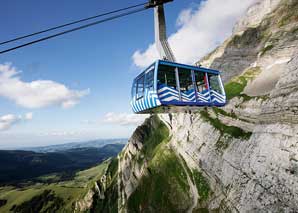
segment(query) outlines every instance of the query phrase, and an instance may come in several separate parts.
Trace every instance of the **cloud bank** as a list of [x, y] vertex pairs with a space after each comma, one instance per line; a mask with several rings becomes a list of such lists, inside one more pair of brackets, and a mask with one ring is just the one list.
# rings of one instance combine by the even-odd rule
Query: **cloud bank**
[[[231, 36], [232, 29], [236, 22], [249, 6], [253, 4], [257, 0], [206, 0], [192, 8], [185, 9], [180, 14], [177, 20], [177, 26], [178, 30], [174, 34], [170, 35], [168, 40], [176, 58], [177, 58], [178, 62], [192, 64], [211, 51], [224, 41], [230, 34]], [[155, 44], [150, 44], [148, 48], [143, 52], [139, 50], [134, 53], [132, 57], [135, 65], [142, 68], [150, 65], [155, 59], [159, 58]]]
[[106, 123], [121, 125], [122, 126], [137, 125], [141, 124], [148, 116], [148, 115], [127, 114], [128, 113], [117, 113], [109, 112], [111, 113], [107, 113], [104, 117], [104, 120], [102, 120]]
[[20, 122], [24, 121], [28, 121], [33, 119], [33, 113], [29, 112], [31, 113], [27, 113], [23, 116], [16, 116], [18, 115], [10, 114], [4, 115], [0, 117], [0, 131], [8, 130], [9, 129], [13, 126]]
[[59, 105], [64, 108], [69, 108], [79, 103], [80, 99], [88, 94], [89, 94], [89, 89], [80, 91], [68, 89], [65, 85], [49, 80], [38, 80], [30, 82], [25, 82], [21, 80], [19, 74], [21, 73], [16, 68], [11, 66], [11, 64], [0, 64], [0, 96], [7, 98], [15, 102], [16, 104], [26, 108], [40, 108], [55, 105]]

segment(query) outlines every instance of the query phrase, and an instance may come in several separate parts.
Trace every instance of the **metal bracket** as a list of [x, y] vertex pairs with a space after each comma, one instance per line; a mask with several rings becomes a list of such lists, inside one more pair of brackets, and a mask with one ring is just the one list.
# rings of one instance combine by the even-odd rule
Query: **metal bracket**
[[166, 29], [166, 25], [164, 9], [163, 5], [162, 4], [157, 6], [154, 9], [155, 29], [155, 40], [158, 52], [159, 52], [161, 59], [165, 59], [172, 62], [175, 62], [176, 60], [173, 53], [167, 40]]
[[172, 0], [149, 0], [148, 4], [144, 7], [147, 8], [152, 8], [157, 6], [160, 5], [170, 2], [174, 1]]

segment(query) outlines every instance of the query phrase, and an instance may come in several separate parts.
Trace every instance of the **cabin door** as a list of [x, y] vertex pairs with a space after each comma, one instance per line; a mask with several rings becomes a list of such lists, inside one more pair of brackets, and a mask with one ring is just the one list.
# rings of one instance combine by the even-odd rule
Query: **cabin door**
[[178, 71], [179, 75], [180, 89], [180, 95], [181, 101], [191, 103], [195, 103], [196, 101], [196, 97], [194, 84], [193, 79], [193, 71], [188, 69], [179, 68]]
[[196, 94], [197, 102], [202, 104], [203, 105], [210, 103], [210, 98], [209, 87], [207, 73], [196, 71], [194, 71], [194, 79], [196, 90]]

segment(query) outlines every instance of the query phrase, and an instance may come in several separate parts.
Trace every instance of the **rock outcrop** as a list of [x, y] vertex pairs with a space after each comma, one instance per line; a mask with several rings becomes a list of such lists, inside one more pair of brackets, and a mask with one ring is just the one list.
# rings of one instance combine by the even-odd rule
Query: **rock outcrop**
[[214, 51], [199, 62], [204, 65], [221, 70], [229, 102], [225, 107], [204, 109], [192, 114], [166, 114], [150, 117], [135, 132], [117, 160], [118, 171], [114, 181], [107, 188], [104, 202], [111, 202], [107, 195], [113, 190], [113, 198], [117, 200], [118, 212], [280, 212], [298, 212], [298, 11], [298, 0], [263, 0], [254, 5], [235, 27], [233, 35]]

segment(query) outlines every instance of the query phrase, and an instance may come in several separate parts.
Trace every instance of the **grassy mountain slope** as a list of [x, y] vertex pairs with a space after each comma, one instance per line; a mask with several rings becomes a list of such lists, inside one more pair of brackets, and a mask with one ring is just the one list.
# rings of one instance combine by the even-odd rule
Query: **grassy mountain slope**
[[94, 184], [104, 173], [109, 163], [108, 160], [100, 165], [87, 170], [76, 173], [74, 180], [68, 181], [49, 184], [37, 184], [29, 186], [22, 188], [16, 188], [9, 186], [0, 188], [0, 200], [5, 200], [6, 204], [0, 207], [0, 212], [46, 212], [72, 212], [77, 208], [77, 202], [84, 199], [89, 192], [94, 190]]

